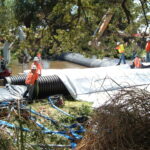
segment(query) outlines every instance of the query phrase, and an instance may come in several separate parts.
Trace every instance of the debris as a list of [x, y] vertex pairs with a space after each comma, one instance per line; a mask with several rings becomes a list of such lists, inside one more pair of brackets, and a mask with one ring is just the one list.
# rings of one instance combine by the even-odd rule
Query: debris
[[86, 134], [83, 139], [78, 145], [79, 146], [75, 149], [78, 150], [132, 150], [148, 150], [150, 147], [149, 140], [150, 142], [150, 129], [149, 131], [150, 123], [150, 93], [145, 90], [137, 89], [129, 89], [127, 90], [123, 90], [113, 98], [108, 101], [97, 109], [95, 111], [91, 120], [88, 125], [88, 128]]

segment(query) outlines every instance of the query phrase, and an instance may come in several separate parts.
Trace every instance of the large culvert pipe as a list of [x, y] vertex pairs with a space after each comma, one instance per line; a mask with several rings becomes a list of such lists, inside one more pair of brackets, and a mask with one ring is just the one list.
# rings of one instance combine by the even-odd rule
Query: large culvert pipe
[[59, 77], [55, 75], [51, 75], [53, 76], [45, 76], [41, 77], [38, 79], [38, 83], [39, 89], [38, 98], [43, 98], [43, 96], [46, 96], [58, 94], [68, 95], [69, 93], [67, 89]]
[[81, 65], [89, 67], [100, 67], [102, 62], [99, 60], [98, 59], [86, 58], [82, 55], [77, 53], [73, 53], [67, 52], [69, 53], [63, 53], [59, 56], [57, 57], [58, 59], [67, 61]]
[[[101, 59], [91, 58], [87, 58], [82, 55], [78, 53], [77, 53], [65, 52], [67, 53], [63, 53], [55, 58], [62, 60], [67, 61], [81, 65], [89, 67], [102, 67], [109, 66], [113, 66], [117, 64], [119, 60], [115, 58], [113, 58], [105, 57]], [[131, 62], [127, 60], [130, 64]]]
[[5, 82], [3, 83], [7, 84], [20, 85], [25, 85], [25, 83], [26, 75], [18, 75], [16, 76], [12, 76], [6, 77], [4, 78]]
[[[34, 91], [34, 98], [46, 98], [48, 96], [58, 94], [69, 95], [69, 93], [67, 89], [61, 80], [57, 75], [53, 75], [49, 76], [42, 76], [38, 78], [37, 83], [39, 89], [38, 91], [40, 92], [36, 93]], [[15, 76], [7, 77], [5, 79], [5, 84], [6, 84], [10, 83], [8, 84], [19, 85], [25, 85], [25, 81], [26, 77], [25, 75], [17, 75], [19, 76]]]

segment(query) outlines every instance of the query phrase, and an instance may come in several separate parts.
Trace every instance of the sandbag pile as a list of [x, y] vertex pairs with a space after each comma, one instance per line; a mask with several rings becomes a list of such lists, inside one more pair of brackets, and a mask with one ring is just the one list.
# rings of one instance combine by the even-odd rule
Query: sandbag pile
[[94, 115], [90, 118], [93, 118], [88, 122], [87, 126], [87, 130], [86, 134], [83, 139], [78, 145], [77, 149], [75, 150], [146, 150], [150, 149], [150, 97], [150, 93], [145, 90], [137, 89], [129, 89], [127, 90], [122, 90], [116, 95], [108, 101], [103, 105], [96, 109]]

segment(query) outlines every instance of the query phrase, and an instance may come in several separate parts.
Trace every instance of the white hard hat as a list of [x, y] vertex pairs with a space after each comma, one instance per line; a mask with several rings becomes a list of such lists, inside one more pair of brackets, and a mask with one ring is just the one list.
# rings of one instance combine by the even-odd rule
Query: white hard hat
[[32, 65], [31, 69], [37, 70], [35, 69], [37, 69], [36, 65]]
[[38, 57], [34, 57], [34, 60], [32, 61], [39, 61]]
[[117, 45], [121, 44], [119, 43], [121, 42], [117, 42]]

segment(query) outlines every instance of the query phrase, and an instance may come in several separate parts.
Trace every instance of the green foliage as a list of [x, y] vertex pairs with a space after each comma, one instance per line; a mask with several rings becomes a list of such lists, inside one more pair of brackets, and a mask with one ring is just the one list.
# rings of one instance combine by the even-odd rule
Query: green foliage
[[1, 1], [0, 8], [0, 34], [1, 32], [0, 37], [0, 39], [8, 40], [9, 41], [13, 41], [14, 35], [13, 36], [14, 32], [16, 23], [16, 18], [15, 20], [14, 15], [12, 7], [13, 4], [11, 3], [14, 1], [7, 0], [3, 0], [3, 4]]
[[[23, 127], [28, 128], [33, 131], [31, 132], [25, 132], [21, 130], [17, 129], [15, 130], [13, 129], [3, 128], [0, 133], [1, 140], [0, 141], [0, 149], [3, 150], [9, 149], [10, 150], [23, 150], [27, 149], [31, 150], [35, 149], [39, 150], [40, 149], [38, 145], [39, 144], [44, 144], [42, 145], [51, 144], [59, 144], [66, 145], [70, 144], [70, 141], [63, 137], [58, 135], [50, 134], [43, 134], [41, 129], [31, 120], [28, 118], [31, 114], [26, 112], [25, 110], [20, 111], [19, 109], [11, 112], [9, 113], [10, 117], [8, 118], [4, 116], [3, 119], [21, 128]], [[65, 128], [62, 124], [66, 125], [70, 125], [78, 122], [75, 120], [77, 119], [69, 117], [59, 112], [55, 109], [49, 106], [49, 105], [46, 100], [44, 100], [37, 103], [33, 103], [31, 107], [38, 112], [42, 114], [50, 117], [57, 121], [59, 123], [56, 125], [52, 124], [51, 121], [47, 121], [47, 120], [40, 117], [32, 114], [32, 117], [36, 119], [36, 121], [40, 123], [44, 126], [53, 131], [64, 131], [64, 130], [69, 132], [69, 129]], [[77, 117], [82, 115], [87, 116], [91, 116], [92, 111], [90, 103], [86, 102], [73, 101], [69, 101], [65, 100], [65, 104], [62, 109], [67, 112]], [[2, 117], [2, 114], [6, 114], [7, 110], [6, 109], [4, 113], [0, 112]], [[31, 146], [34, 145], [36, 146]]]
[[0, 149], [3, 150], [9, 149], [10, 150], [15, 150], [15, 147], [13, 143], [13, 139], [11, 138], [9, 137], [11, 136], [6, 135], [5, 132], [4, 133], [1, 129], [0, 134], [0, 138], [1, 136], [0, 141]]
[[[119, 29], [125, 33], [133, 34], [137, 32], [141, 24], [146, 24], [142, 9], [141, 4], [134, 3], [134, 1], [130, 0], [125, 1], [125, 5], [123, 5], [122, 0], [115, 1], [109, 0], [87, 0], [85, 1], [81, 0], [75, 1], [77, 0], [59, 0], [21, 0], [2, 0], [0, 7], [0, 31], [1, 33], [0, 38], [14, 43], [12, 50], [13, 53], [17, 58], [26, 48], [33, 57], [38, 51], [42, 51], [48, 55], [59, 53], [66, 51], [78, 52], [88, 56], [95, 55], [98, 57], [102, 57], [108, 55], [113, 56], [117, 55], [114, 49], [116, 42], [121, 38], [118, 34]], [[109, 25], [107, 29], [99, 40], [102, 43], [96, 48], [88, 45], [89, 41], [91, 41], [95, 38], [94, 33], [100, 26], [103, 17], [106, 13], [108, 9], [111, 9], [114, 14]], [[27, 36], [24, 41], [20, 42], [16, 37], [18, 26], [23, 27], [24, 32]], [[71, 11], [74, 6], [78, 6], [76, 13], [72, 14], [71, 15]], [[145, 12], [148, 12], [149, 5], [145, 2], [144, 4]], [[130, 24], [128, 23], [130, 18]]]

